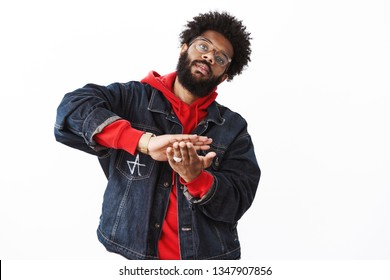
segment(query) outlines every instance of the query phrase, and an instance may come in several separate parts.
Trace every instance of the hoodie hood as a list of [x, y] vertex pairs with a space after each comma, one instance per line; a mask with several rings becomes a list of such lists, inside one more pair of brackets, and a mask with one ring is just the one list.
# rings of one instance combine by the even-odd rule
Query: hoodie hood
[[174, 112], [179, 119], [183, 126], [183, 133], [190, 133], [196, 128], [200, 121], [204, 119], [207, 115], [207, 109], [210, 104], [214, 102], [218, 94], [215, 90], [208, 95], [204, 97], [198, 99], [190, 105], [187, 104], [178, 98], [173, 92], [173, 85], [176, 78], [176, 72], [171, 73], [164, 76], [160, 76], [157, 72], [151, 71], [145, 78], [141, 80], [142, 83], [146, 83], [159, 90], [167, 99], [170, 103]]

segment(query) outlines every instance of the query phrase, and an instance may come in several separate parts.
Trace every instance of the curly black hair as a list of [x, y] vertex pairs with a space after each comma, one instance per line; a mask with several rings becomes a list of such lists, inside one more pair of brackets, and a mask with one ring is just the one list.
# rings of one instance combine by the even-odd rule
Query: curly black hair
[[185, 26], [186, 28], [180, 34], [180, 44], [188, 44], [195, 38], [199, 36], [204, 32], [208, 30], [212, 30], [222, 34], [229, 40], [233, 47], [234, 53], [231, 63], [227, 71], [228, 81], [232, 80], [234, 76], [241, 74], [243, 70], [251, 60], [250, 59], [251, 50], [250, 46], [251, 34], [246, 31], [246, 26], [244, 26], [240, 20], [226, 12], [211, 11], [209, 12], [195, 16], [192, 21], [188, 21]]

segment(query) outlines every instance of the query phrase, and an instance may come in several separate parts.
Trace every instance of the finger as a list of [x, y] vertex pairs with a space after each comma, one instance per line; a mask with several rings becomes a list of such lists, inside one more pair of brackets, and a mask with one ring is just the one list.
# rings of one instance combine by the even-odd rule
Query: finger
[[206, 154], [203, 159], [203, 166], [204, 168], [208, 168], [211, 164], [213, 159], [216, 155], [216, 153], [214, 152], [210, 152]]
[[195, 140], [197, 141], [191, 141], [191, 143], [194, 143], [192, 144], [200, 146], [203, 145], [208, 145], [212, 143], [212, 139], [210, 138], [208, 138], [203, 140], [197, 139]]
[[[212, 138], [209, 138], [205, 136], [202, 136], [204, 137], [195, 142], [193, 142], [195, 150], [208, 150], [210, 149], [210, 145], [212, 142]], [[198, 141], [200, 140], [206, 140], [204, 141]], [[204, 138], [205, 137], [207, 138]]]
[[198, 136], [198, 141], [204, 142], [211, 143], [212, 139], [212, 138], [207, 137], [209, 136]]
[[189, 142], [196, 143], [196, 145], [210, 144], [212, 141], [212, 139], [206, 136], [199, 136], [195, 134], [190, 135], [188, 134], [177, 134], [175, 135], [171, 135], [171, 139], [169, 139], [170, 144], [171, 143], [184, 141], [185, 142]]
[[202, 145], [208, 145], [212, 143], [212, 139], [210, 138], [209, 137], [207, 141], [197, 141], [191, 142], [192, 144], [201, 146]]
[[174, 149], [172, 147], [168, 147], [166, 150], [167, 157], [170, 164], [175, 171], [178, 165], [182, 160], [181, 156], [179, 156], [175, 155]]
[[179, 146], [179, 142], [175, 141], [177, 142], [175, 142], [172, 144], [172, 148], [174, 153], [179, 153], [180, 149]]
[[173, 149], [172, 147], [168, 147], [166, 150], [166, 154], [168, 159], [168, 161], [173, 162], [173, 158], [174, 154]]
[[194, 146], [195, 150], [209, 150], [210, 148], [210, 146], [208, 145], [201, 145], [199, 146]]
[[195, 146], [196, 147], [193, 143], [186, 143], [187, 148], [188, 150], [189, 156], [192, 156], [197, 155], [196, 152]]
[[193, 161], [198, 160], [198, 156], [199, 157], [196, 151], [197, 150], [195, 146], [191, 143], [187, 143], [188, 154], [190, 162], [195, 162]]
[[180, 149], [180, 143], [178, 142], [174, 142], [176, 143], [173, 143], [172, 149], [173, 153], [173, 158], [172, 156], [174, 163], [180, 163], [182, 160], [182, 155]]
[[171, 135], [172, 138], [168, 141], [171, 143], [183, 141], [187, 142], [190, 141], [197, 141], [198, 137], [197, 135], [181, 134], [174, 134], [176, 135]]
[[188, 152], [187, 143], [186, 143], [182, 141], [182, 142], [179, 143], [180, 151], [181, 156], [183, 160], [183, 164], [188, 163], [189, 161], [189, 157]]

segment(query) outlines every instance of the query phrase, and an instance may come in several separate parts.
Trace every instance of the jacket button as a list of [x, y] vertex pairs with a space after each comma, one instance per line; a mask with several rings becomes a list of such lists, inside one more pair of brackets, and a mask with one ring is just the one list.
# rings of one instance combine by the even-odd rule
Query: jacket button
[[164, 182], [163, 186], [165, 187], [169, 187], [170, 183], [169, 185], [169, 182]]
[[156, 223], [155, 226], [155, 228], [160, 228], [160, 224], [158, 223]]

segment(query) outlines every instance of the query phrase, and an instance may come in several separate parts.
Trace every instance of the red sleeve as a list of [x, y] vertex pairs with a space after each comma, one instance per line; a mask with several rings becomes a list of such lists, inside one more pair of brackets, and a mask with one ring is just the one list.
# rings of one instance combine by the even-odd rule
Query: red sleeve
[[189, 192], [193, 197], [197, 197], [201, 198], [208, 192], [212, 185], [214, 180], [213, 176], [209, 173], [205, 171], [202, 171], [198, 177], [191, 181], [187, 183], [181, 177], [180, 179], [180, 183], [181, 183], [186, 186], [187, 186]]
[[108, 125], [99, 133], [94, 136], [94, 140], [101, 145], [110, 148], [118, 149], [122, 149], [128, 152], [133, 155], [136, 153], [136, 149], [139, 141], [144, 132], [133, 128], [129, 122], [125, 120], [121, 119], [112, 123]]

